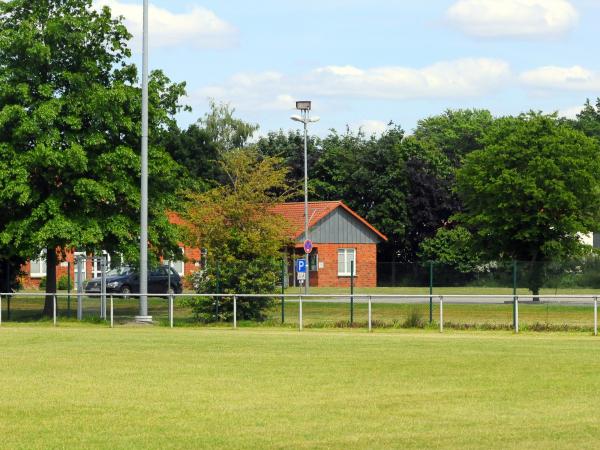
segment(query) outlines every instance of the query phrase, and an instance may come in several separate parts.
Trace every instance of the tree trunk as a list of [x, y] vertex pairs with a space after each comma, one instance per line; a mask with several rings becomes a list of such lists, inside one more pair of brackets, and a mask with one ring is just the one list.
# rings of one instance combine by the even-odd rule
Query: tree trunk
[[534, 303], [540, 301], [539, 293], [540, 295], [540, 289], [543, 283], [544, 275], [544, 263], [541, 261], [537, 261], [533, 260], [531, 263], [530, 278], [530, 289], [533, 295], [532, 299]]
[[0, 280], [0, 292], [3, 293], [9, 293], [10, 291], [10, 264], [7, 259], [3, 264], [3, 269], [1, 273]]
[[57, 260], [56, 251], [54, 247], [50, 248], [47, 248], [47, 257], [46, 264], [47, 268], [46, 275], [46, 294], [44, 307], [43, 314], [48, 317], [52, 317], [53, 313], [53, 295], [56, 294], [57, 287], [56, 278], [56, 272]]

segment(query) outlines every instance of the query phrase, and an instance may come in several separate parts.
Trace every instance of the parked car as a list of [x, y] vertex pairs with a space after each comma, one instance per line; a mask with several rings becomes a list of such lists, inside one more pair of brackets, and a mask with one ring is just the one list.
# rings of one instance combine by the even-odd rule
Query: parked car
[[[171, 267], [164, 265], [148, 271], [148, 293], [153, 293], [166, 294], [173, 293], [178, 294], [182, 292], [183, 286], [180, 275]], [[106, 275], [106, 293], [120, 293], [124, 294], [139, 293], [140, 286], [139, 279], [139, 274], [133, 267], [123, 266], [118, 268], [108, 271]], [[93, 278], [86, 283], [85, 288], [86, 293], [101, 293], [101, 278]], [[170, 272], [170, 287], [169, 284], [169, 270]]]

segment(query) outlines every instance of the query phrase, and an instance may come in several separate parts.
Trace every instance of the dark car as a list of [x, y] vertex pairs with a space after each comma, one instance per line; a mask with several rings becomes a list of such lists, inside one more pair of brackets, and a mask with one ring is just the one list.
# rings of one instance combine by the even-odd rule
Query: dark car
[[[171, 267], [165, 265], [148, 271], [148, 293], [166, 294], [171, 293], [180, 294], [183, 289], [182, 281], [180, 275]], [[107, 272], [106, 277], [106, 293], [120, 293], [124, 294], [139, 293], [140, 286], [139, 279], [139, 273], [133, 268], [125, 266], [119, 268], [113, 269]], [[86, 293], [101, 293], [101, 278], [93, 278], [86, 283], [85, 290]], [[170, 287], [169, 284], [169, 270], [170, 272]]]

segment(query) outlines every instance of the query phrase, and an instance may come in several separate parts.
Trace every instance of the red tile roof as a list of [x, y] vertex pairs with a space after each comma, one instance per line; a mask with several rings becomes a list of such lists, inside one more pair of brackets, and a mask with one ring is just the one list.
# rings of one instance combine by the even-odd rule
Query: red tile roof
[[[339, 207], [344, 209], [378, 236], [382, 239], [387, 241], [387, 237], [379, 231], [363, 218], [351, 209], [341, 201], [322, 201], [318, 202], [308, 202], [308, 206], [309, 228], [313, 227], [315, 224]], [[290, 223], [291, 227], [292, 238], [297, 239], [304, 231], [304, 202], [291, 202], [277, 205], [272, 208], [273, 212], [282, 216]]]

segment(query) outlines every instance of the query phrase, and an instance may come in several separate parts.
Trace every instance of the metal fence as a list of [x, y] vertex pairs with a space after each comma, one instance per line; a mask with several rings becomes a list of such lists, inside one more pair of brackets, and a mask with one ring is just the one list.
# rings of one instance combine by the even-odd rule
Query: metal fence
[[377, 262], [377, 286], [382, 287], [406, 287], [439, 289], [444, 288], [472, 288], [480, 293], [486, 290], [494, 289], [499, 292], [508, 289], [512, 290], [538, 288], [548, 294], [559, 294], [566, 290], [600, 289], [600, 255], [591, 254], [584, 257], [568, 260], [534, 261], [485, 261], [450, 264], [434, 261], [417, 262], [413, 263]]
[[[371, 332], [374, 328], [435, 328], [442, 332], [444, 328], [494, 330], [573, 331], [585, 331], [597, 335], [597, 295], [545, 295], [539, 298], [528, 295], [381, 295], [357, 294], [353, 295], [251, 294], [174, 294], [166, 295], [148, 294], [149, 313], [158, 324], [170, 327], [198, 325], [214, 326], [222, 325], [237, 326], [277, 326], [294, 327], [299, 329], [337, 327], [364, 328]], [[88, 321], [108, 324], [112, 327], [133, 322], [138, 312], [138, 299], [134, 295], [108, 294], [105, 302], [101, 294], [73, 296], [58, 294], [13, 293], [0, 295], [0, 325], [4, 322], [50, 321], [55, 325], [62, 321]], [[251, 302], [266, 298], [272, 299], [261, 320], [243, 318], [243, 310]], [[197, 301], [208, 301], [216, 307], [214, 320], [202, 320], [194, 313], [193, 304]], [[47, 298], [51, 307], [51, 315], [42, 313]]]

